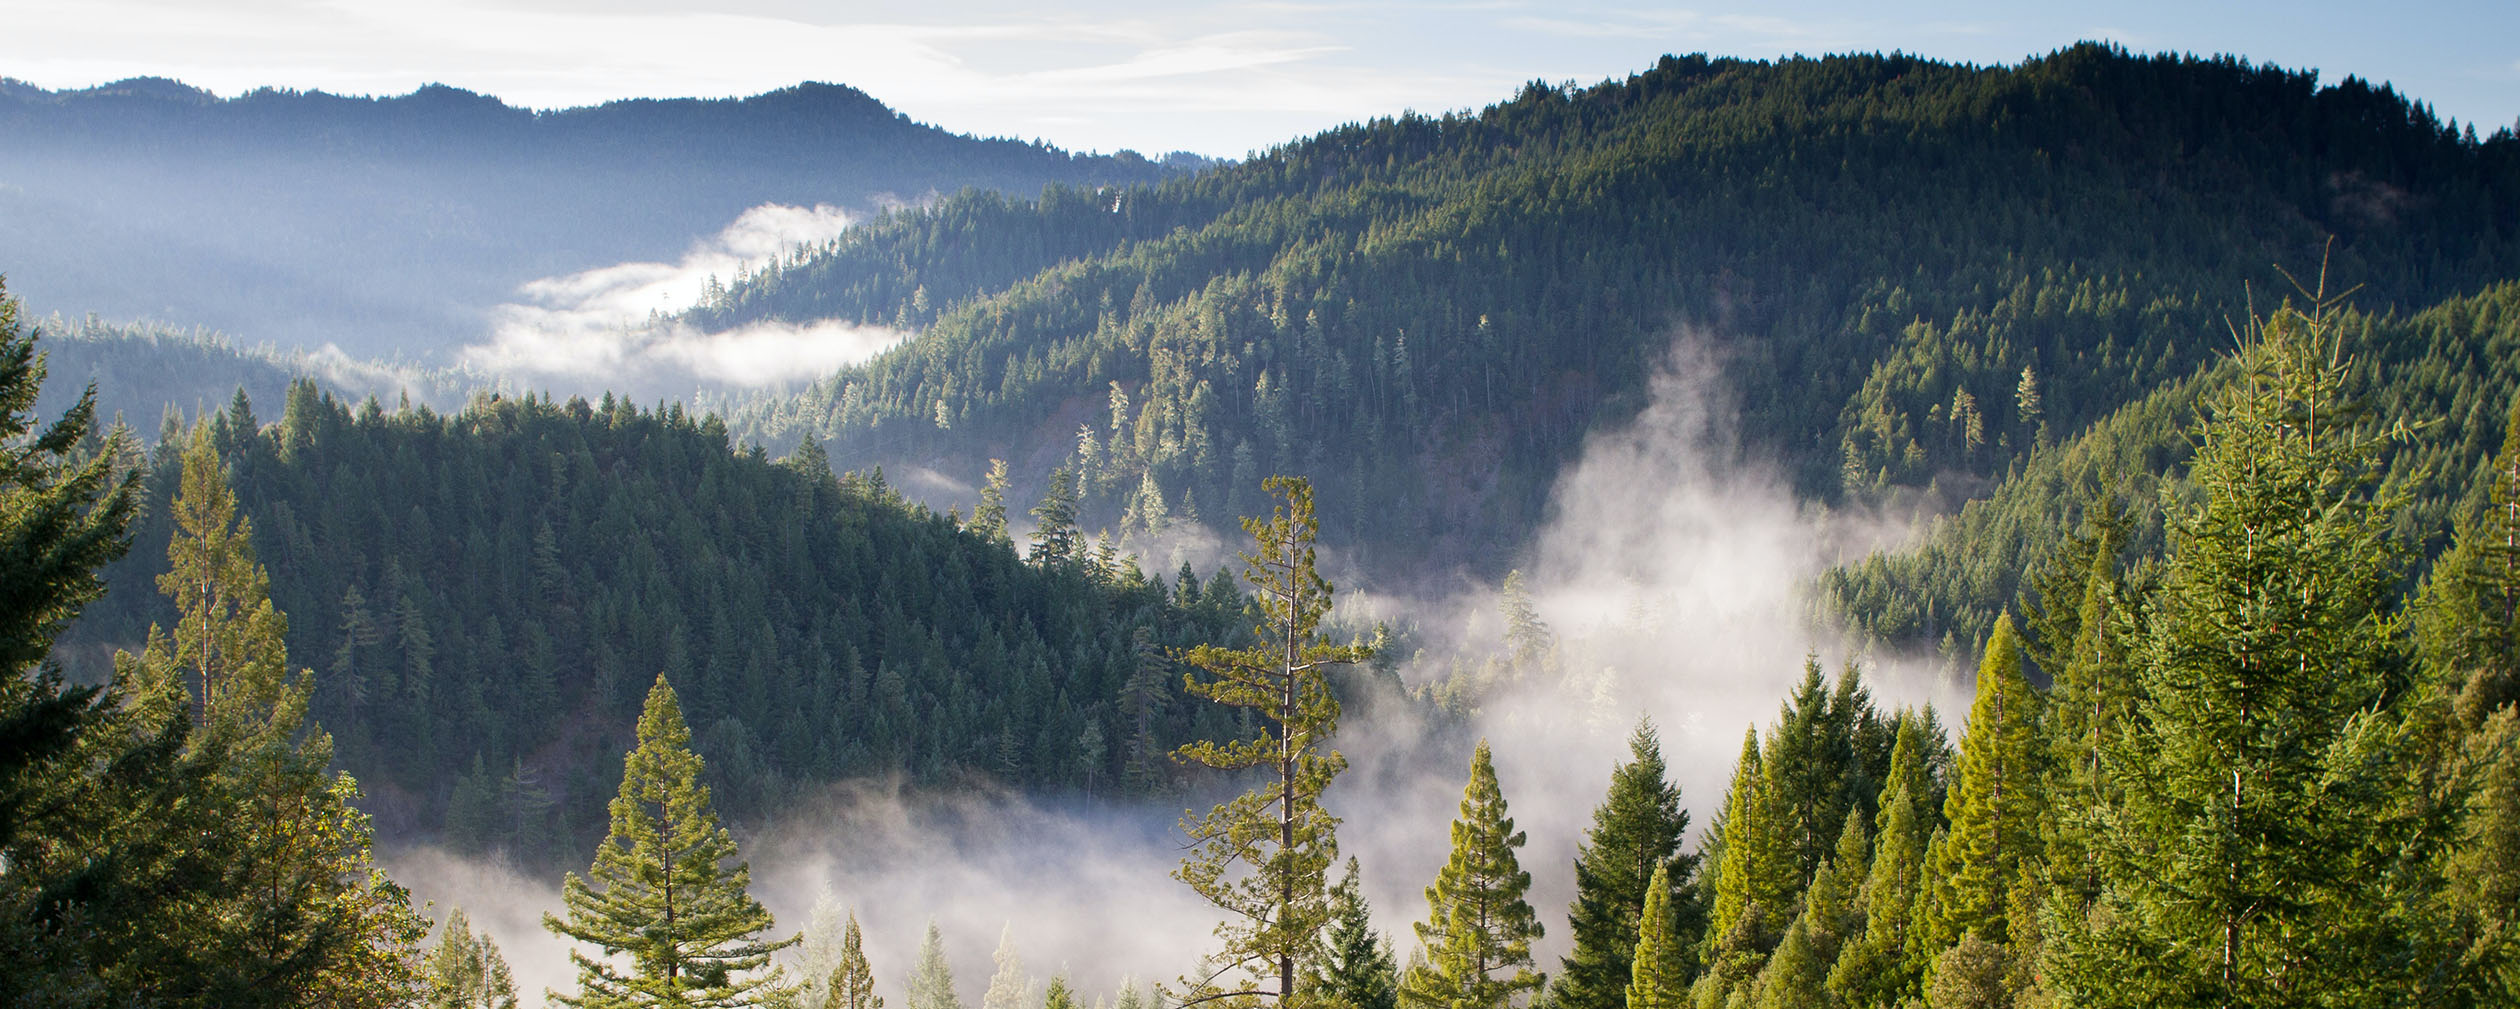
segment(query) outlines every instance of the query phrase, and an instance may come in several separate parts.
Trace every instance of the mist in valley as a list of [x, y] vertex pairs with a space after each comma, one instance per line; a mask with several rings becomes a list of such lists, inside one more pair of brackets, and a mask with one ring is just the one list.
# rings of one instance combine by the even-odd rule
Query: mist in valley
[[[1697, 830], [1720, 807], [1745, 728], [1770, 722], [1810, 656], [1833, 674], [1856, 661], [1881, 708], [1932, 701], [1950, 712], [1938, 660], [1857, 654], [1811, 618], [1803, 588], [1826, 563], [1905, 534], [1896, 523], [1821, 511], [1797, 501], [1771, 466], [1741, 453], [1719, 360], [1707, 341], [1684, 335], [1653, 382], [1650, 404], [1629, 424], [1597, 433], [1555, 484], [1551, 522], [1532, 540], [1519, 594], [1547, 624], [1553, 641], [1538, 669], [1505, 663], [1501, 586], [1476, 585], [1437, 599], [1342, 592], [1338, 623], [1402, 625], [1411, 654], [1392, 656], [1408, 687], [1472, 699], [1465, 704], [1382, 703], [1351, 708], [1334, 744], [1351, 763], [1323, 800], [1341, 820], [1340, 853], [1356, 857], [1378, 925], [1406, 960], [1429, 885], [1448, 853], [1472, 742], [1489, 740], [1513, 817], [1530, 838], [1519, 859], [1534, 878], [1529, 899], [1550, 931], [1534, 949], [1539, 969], [1553, 970], [1567, 947], [1564, 920], [1576, 848], [1640, 717], [1651, 719]], [[977, 1006], [1003, 933], [1035, 984], [1063, 974], [1084, 1001], [1114, 997], [1124, 981], [1174, 983], [1212, 949], [1216, 914], [1169, 875], [1184, 853], [1176, 825], [1188, 805], [1203, 809], [1218, 793], [1146, 803], [1050, 802], [1007, 791], [913, 792], [892, 781], [838, 783], [744, 840], [755, 895], [777, 915], [782, 936], [849, 909], [860, 918], [879, 987], [896, 1006], [926, 927], [937, 924], [964, 1003]], [[500, 942], [530, 1003], [544, 989], [575, 990], [565, 945], [539, 926], [541, 913], [560, 911], [558, 882], [425, 848], [389, 854], [388, 870], [440, 910], [460, 906]]]

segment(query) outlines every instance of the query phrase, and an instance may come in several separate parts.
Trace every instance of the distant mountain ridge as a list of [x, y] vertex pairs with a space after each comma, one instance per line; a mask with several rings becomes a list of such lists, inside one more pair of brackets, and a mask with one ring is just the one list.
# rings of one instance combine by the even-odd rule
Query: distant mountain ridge
[[915, 122], [855, 88], [814, 82], [742, 99], [642, 99], [540, 113], [444, 84], [379, 99], [265, 88], [228, 100], [164, 78], [138, 78], [87, 89], [50, 91], [15, 81], [0, 84], [0, 243], [12, 289], [38, 311], [150, 319], [302, 347], [333, 343], [364, 355], [426, 352], [479, 337], [483, 312], [530, 280], [628, 261], [669, 260], [758, 204], [828, 205], [859, 214], [973, 188], [1030, 196], [1049, 183], [1089, 186], [1151, 182], [1180, 171], [1133, 154], [1081, 155], [1018, 140], [973, 138]]

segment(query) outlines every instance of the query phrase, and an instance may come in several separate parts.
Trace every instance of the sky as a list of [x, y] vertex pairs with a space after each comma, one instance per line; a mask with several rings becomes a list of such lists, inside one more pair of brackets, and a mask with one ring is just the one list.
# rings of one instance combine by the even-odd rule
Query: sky
[[1857, 0], [1628, 4], [1577, 0], [1428, 2], [1109, 0], [1050, 5], [1031, 0], [728, 0], [529, 0], [525, 2], [332, 0], [0, 0], [0, 74], [49, 88], [83, 87], [133, 76], [168, 76], [227, 96], [264, 86], [389, 96], [437, 81], [535, 108], [573, 107], [628, 97], [742, 97], [812, 79], [851, 84], [919, 120], [964, 133], [1043, 140], [1078, 151], [1188, 151], [1231, 158], [1346, 122], [1412, 110], [1433, 114], [1501, 101], [1528, 81], [1591, 83], [1644, 69], [1665, 52], [1752, 57], [1895, 49], [1964, 63], [2009, 63], [2084, 39], [2110, 39], [2142, 52], [2232, 53], [2261, 62], [2383, 81], [2484, 132], [2520, 121], [2520, 2], [2455, 0], [2385, 5], [2333, 1], [1882, 4]]

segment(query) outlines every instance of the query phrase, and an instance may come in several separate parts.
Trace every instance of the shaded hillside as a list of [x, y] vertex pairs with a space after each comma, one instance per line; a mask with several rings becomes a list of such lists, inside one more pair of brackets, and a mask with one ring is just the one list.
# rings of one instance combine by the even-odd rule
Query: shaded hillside
[[1128, 528], [1182, 515], [1238, 515], [1261, 474], [1309, 472], [1329, 503], [1370, 518], [1345, 543], [1394, 576], [1464, 565], [1498, 574], [1543, 515], [1550, 481], [1587, 432], [1636, 408], [1645, 376], [1683, 333], [1717, 345], [1751, 451], [1781, 457], [1802, 493], [1830, 501], [1980, 489], [2047, 438], [2074, 432], [2206, 361], [2247, 291], [2282, 283], [2271, 264], [2310, 269], [2335, 238], [2335, 271], [2365, 283], [2360, 305], [2413, 307], [2520, 272], [2520, 140], [2452, 128], [2390, 90], [2227, 60], [2147, 57], [2087, 44], [2015, 67], [1971, 68], [1891, 55], [1758, 63], [1675, 56], [1644, 73], [1580, 90], [1537, 87], [1477, 113], [1378, 120], [1295, 142], [1235, 166], [1125, 192], [1053, 190], [1031, 205], [980, 195], [894, 215], [739, 284], [690, 314], [703, 325], [828, 317], [924, 326], [924, 336], [793, 398], [734, 406], [734, 430], [777, 446], [816, 436], [848, 465], [911, 460], [969, 481], [996, 455], [1029, 481], [1062, 464], [1084, 472], [1090, 521]]
[[427, 351], [479, 335], [479, 313], [530, 280], [623, 261], [669, 259], [760, 203], [829, 204], [857, 213], [971, 187], [1034, 195], [1048, 182], [1084, 185], [1154, 181], [1167, 170], [1136, 156], [1080, 156], [1019, 140], [970, 138], [913, 122], [851, 87], [813, 83], [740, 100], [641, 100], [543, 113], [510, 107], [493, 98], [437, 84], [400, 97], [370, 98], [265, 89], [226, 101], [169, 80], [138, 80], [82, 91], [50, 92], [15, 83], [0, 91], [0, 244], [15, 251], [9, 267], [17, 292], [39, 311], [91, 312], [199, 325], [296, 346], [335, 342], [357, 354]]
[[[347, 406], [302, 382], [291, 387], [281, 421], [264, 426], [243, 397], [209, 420], [288, 629], [291, 661], [316, 670], [314, 714], [334, 735], [339, 763], [368, 786], [380, 824], [391, 836], [442, 835], [459, 847], [501, 846], [527, 859], [578, 851], [598, 831], [641, 696], [661, 670], [679, 687], [724, 807], [740, 818], [766, 815], [832, 779], [899, 774], [928, 785], [982, 776], [1051, 791], [1144, 793], [1168, 787], [1176, 772], [1164, 754], [1187, 734], [1231, 731], [1212, 706], [1179, 703], [1180, 680], [1162, 650], [1244, 634], [1242, 599], [1230, 578], [1152, 578], [1084, 556], [1019, 560], [1012, 545], [905, 502], [876, 475], [835, 477], [817, 452], [783, 462], [729, 449], [722, 425], [672, 407], [660, 415], [617, 402], [485, 399], [457, 414]], [[109, 593], [62, 642], [62, 655], [92, 671], [174, 611], [153, 585], [165, 562], [177, 453], [161, 446], [150, 464], [132, 555], [108, 569]]]
[[[1917, 543], [1834, 570], [1821, 579], [1822, 602], [1838, 617], [1870, 635], [1897, 645], [1937, 644], [1950, 654], [1963, 654], [1984, 638], [1998, 613], [2042, 602], [2029, 592], [2033, 578], [2089, 520], [2091, 510], [2106, 500], [2127, 522], [2121, 549], [2129, 559], [2159, 553], [2163, 496], [2188, 493], [2174, 481], [2193, 449], [2200, 399], [2220, 372], [2210, 367], [2187, 379], [2170, 383], [2060, 444], [2040, 447], [1987, 495], [1927, 527]], [[2350, 394], [2358, 410], [2408, 423], [2409, 433], [2387, 456], [2387, 473], [2411, 495], [2394, 520], [2414, 568], [2445, 547], [2452, 518], [2482, 506], [2487, 465], [2505, 437], [2504, 422], [2520, 390], [2520, 282], [2508, 282], [2416, 312], [2350, 316], [2341, 321], [2341, 351], [2352, 358]]]

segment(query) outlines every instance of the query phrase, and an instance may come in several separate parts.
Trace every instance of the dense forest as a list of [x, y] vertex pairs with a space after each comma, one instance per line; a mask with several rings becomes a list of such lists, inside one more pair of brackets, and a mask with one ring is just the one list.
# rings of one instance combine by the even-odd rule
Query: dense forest
[[[711, 331], [763, 320], [881, 322], [919, 335], [800, 394], [664, 404], [483, 389], [447, 406], [441, 372], [395, 373], [151, 329], [30, 320], [0, 291], [0, 962], [0, 1002], [66, 1006], [509, 1006], [521, 996], [499, 944], [389, 879], [372, 848], [427, 844], [562, 883], [542, 926], [573, 947], [560, 1004], [881, 1009], [964, 1009], [933, 917], [915, 964], [870, 963], [857, 920], [914, 921], [934, 908], [866, 905], [798, 932], [757, 899], [749, 861], [777, 818], [842, 781], [942, 796], [996, 788], [1101, 813], [1185, 803], [1171, 880], [1219, 921], [1207, 953], [1152, 990], [1075, 962], [1036, 997], [1005, 939], [982, 1009], [1075, 1009], [1119, 979], [1119, 1009], [1698, 1009], [2123, 1006], [2511, 1006], [2520, 992], [2520, 136], [2478, 137], [2385, 88], [2265, 67], [2084, 45], [2004, 68], [1875, 55], [1762, 63], [1683, 56], [1594, 88], [1536, 86], [1479, 112], [1363, 122], [1190, 175], [1007, 144], [986, 149], [1080, 172], [1065, 184], [970, 188], [728, 278], [682, 320]], [[1589, 687], [1511, 572], [1586, 439], [1637, 414], [1676, 342], [1709, 349], [1721, 451], [1776, 464], [1798, 506], [1846, 515], [1936, 515], [1915, 539], [1823, 574], [1798, 649], [1854, 639], [1842, 669], [1809, 658], [1771, 721], [1746, 726], [1725, 793], [1683, 797], [1652, 720], [1636, 723], [1589, 823], [1512, 814], [1531, 788], [1481, 713]], [[791, 102], [891, 122], [865, 95], [817, 85], [741, 103], [639, 103], [537, 115], [440, 87], [385, 101], [270, 92], [223, 103], [150, 83], [73, 97], [0, 86], [0, 116], [64, 116], [84, 101], [170, 122], [279, 110], [283, 138], [335, 114], [349, 160], [416, 158], [412, 137], [681, 136], [606, 122], [774, 114]], [[1330, 815], [1356, 753], [1396, 736], [1410, 775], [1464, 757], [1462, 802], [1418, 907], [1371, 909], [1356, 837], [1391, 825]], [[1412, 631], [1338, 613], [1316, 551], [1384, 586], [1503, 583], [1501, 641], [1402, 683]], [[1966, 712], [1879, 701], [1875, 661], [1933, 647], [1958, 666]], [[1148, 571], [1124, 549], [1178, 523], [1235, 524], [1223, 568]], [[1570, 905], [1534, 906], [1532, 837], [1577, 839]], [[918, 469], [972, 485], [976, 500], [924, 503], [891, 477]], [[1133, 888], [1081, 912], [1128, 923]], [[380, 109], [421, 133], [357, 132]]]
[[912, 121], [852, 87], [811, 83], [743, 99], [619, 101], [596, 107], [535, 111], [443, 84], [382, 98], [264, 88], [226, 100], [174, 81], [146, 78], [60, 93], [0, 80], [0, 246], [44, 252], [8, 264], [18, 291], [41, 310], [160, 319], [311, 349], [334, 343], [357, 355], [429, 357], [478, 334], [482, 312], [528, 281], [632, 260], [670, 260], [758, 204], [829, 205], [857, 214], [975, 187], [1032, 197], [1050, 182], [1081, 186], [1151, 182], [1180, 170], [1134, 155], [1080, 155], [1013, 138], [971, 138]]
[[1053, 187], [1031, 204], [979, 193], [897, 213], [749, 275], [689, 314], [697, 324], [836, 318], [920, 327], [923, 337], [794, 396], [722, 405], [737, 436], [781, 447], [811, 436], [850, 466], [909, 459], [973, 481], [991, 457], [1009, 459], [1023, 482], [1063, 465], [1080, 475], [1089, 523], [1123, 530], [1172, 517], [1247, 514], [1263, 475], [1302, 471], [1356, 524], [1339, 537], [1383, 580], [1468, 568], [1498, 578], [1545, 513], [1551, 480], [1588, 433], [1631, 414], [1676, 336], [1713, 344], [1751, 452], [1778, 457], [1805, 496], [1841, 503], [1972, 498], [2048, 440], [2064, 440], [2211, 361], [2251, 290], [2286, 290], [2276, 270], [2315, 271], [2332, 237], [2332, 271], [2361, 285], [2354, 303], [2373, 314], [2405, 314], [2520, 273], [2520, 138], [2448, 125], [2389, 89], [2226, 59], [2147, 57], [2086, 44], [2013, 67], [1974, 68], [1897, 55], [1753, 62], [1672, 56], [1645, 73], [1579, 90], [1538, 86], [1476, 113], [1375, 120], [1294, 142], [1199, 176], [1116, 190]]

